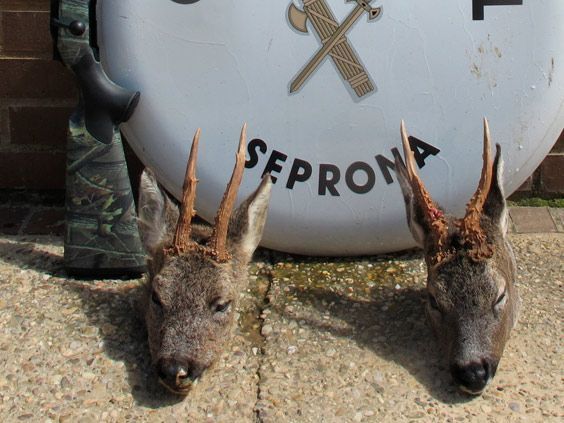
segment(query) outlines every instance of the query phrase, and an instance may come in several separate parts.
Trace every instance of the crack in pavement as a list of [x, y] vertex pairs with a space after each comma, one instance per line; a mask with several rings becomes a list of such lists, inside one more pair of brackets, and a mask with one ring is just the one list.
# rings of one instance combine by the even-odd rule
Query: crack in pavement
[[259, 298], [259, 302], [257, 305], [257, 319], [259, 323], [258, 333], [262, 340], [258, 353], [258, 364], [256, 372], [257, 381], [256, 388], [256, 399], [254, 408], [255, 416], [255, 422], [262, 423], [263, 419], [261, 416], [261, 409], [258, 407], [261, 400], [261, 394], [262, 368], [264, 361], [267, 336], [263, 334], [263, 329], [266, 317], [265, 312], [270, 306], [269, 296], [271, 292], [273, 281], [273, 275], [272, 268], [274, 261], [273, 255], [269, 252], [268, 256], [264, 262], [269, 266], [263, 270], [262, 275], [267, 279], [267, 285], [261, 296]]

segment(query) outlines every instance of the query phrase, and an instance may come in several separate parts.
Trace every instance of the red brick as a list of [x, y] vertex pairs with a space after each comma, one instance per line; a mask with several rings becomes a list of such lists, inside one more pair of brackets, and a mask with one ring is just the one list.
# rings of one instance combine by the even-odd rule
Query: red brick
[[12, 144], [45, 145], [59, 146], [63, 148], [66, 144], [66, 140], [68, 124], [68, 119], [72, 110], [71, 108], [55, 107], [12, 107], [9, 109], [10, 129], [10, 138]]
[[52, 42], [49, 30], [49, 13], [45, 12], [18, 12], [8, 11], [0, 13], [0, 39], [3, 43], [0, 46], [0, 53], [6, 56], [33, 56], [52, 57]]
[[15, 235], [19, 233], [20, 228], [24, 220], [30, 212], [29, 208], [19, 207], [4, 207], [0, 209], [0, 233], [5, 234], [11, 235]]
[[21, 153], [0, 153], [0, 189], [4, 188], [49, 189], [63, 189], [65, 178], [65, 153], [43, 153], [23, 152]]
[[563, 130], [551, 151], [551, 153], [564, 153], [564, 130]]
[[14, 10], [19, 11], [23, 10], [46, 11], [50, 11], [50, 0], [0, 0], [0, 10]]
[[0, 98], [57, 98], [59, 99], [76, 98], [77, 94], [76, 83], [72, 72], [64, 67], [61, 63], [50, 60], [1, 59], [0, 60]]
[[7, 108], [0, 108], [0, 144], [5, 144], [9, 143], [9, 127], [8, 112]]
[[564, 194], [564, 154], [549, 154], [544, 160], [541, 165], [541, 185], [544, 192], [552, 194]]
[[64, 232], [65, 219], [64, 208], [50, 208], [48, 209], [38, 210], [33, 213], [29, 221], [22, 230], [23, 233], [33, 235], [46, 235], [50, 234], [57, 235], [62, 235]]
[[528, 192], [532, 191], [533, 185], [533, 177], [531, 176], [529, 176], [525, 182], [515, 191], [520, 193], [524, 192]]

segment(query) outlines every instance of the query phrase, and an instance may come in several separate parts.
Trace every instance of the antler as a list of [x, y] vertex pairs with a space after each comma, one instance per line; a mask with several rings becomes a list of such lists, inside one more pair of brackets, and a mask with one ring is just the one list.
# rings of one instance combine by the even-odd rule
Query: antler
[[487, 119], [484, 118], [483, 164], [478, 188], [467, 205], [465, 217], [457, 223], [465, 243], [471, 246], [470, 255], [474, 260], [491, 257], [493, 253], [492, 247], [487, 241], [486, 236], [480, 224], [483, 207], [490, 189], [492, 179], [493, 165], [491, 157], [491, 147], [489, 125]]
[[194, 205], [195, 201], [197, 180], [195, 172], [199, 141], [201, 133], [201, 129], [197, 129], [192, 144], [184, 182], [183, 187], [183, 195], [180, 212], [173, 243], [173, 247], [177, 253], [184, 252], [198, 245], [190, 239], [191, 229], [191, 222], [192, 218], [196, 213], [194, 209]]
[[208, 244], [211, 249], [211, 253], [218, 262], [224, 262], [229, 260], [230, 256], [227, 250], [227, 236], [229, 220], [235, 203], [239, 187], [241, 183], [244, 169], [247, 124], [245, 123], [242, 128], [238, 151], [236, 157], [236, 163], [229, 183], [224, 194], [220, 207], [215, 218], [215, 223], [213, 232]]
[[437, 253], [433, 260], [435, 264], [439, 263], [445, 259], [447, 253], [442, 250], [447, 241], [448, 227], [444, 214], [434, 202], [417, 173], [414, 155], [409, 143], [409, 140], [403, 119], [401, 122], [401, 133], [403, 149], [406, 165], [408, 175], [413, 192], [415, 202], [421, 209], [424, 221], [426, 222], [429, 229], [429, 238], [434, 244], [435, 249]]

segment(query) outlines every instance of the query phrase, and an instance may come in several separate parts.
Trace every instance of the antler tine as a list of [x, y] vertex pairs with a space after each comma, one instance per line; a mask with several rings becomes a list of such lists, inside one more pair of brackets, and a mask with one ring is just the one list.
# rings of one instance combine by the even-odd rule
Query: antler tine
[[476, 191], [467, 206], [466, 215], [467, 216], [472, 213], [476, 212], [481, 213], [483, 205], [485, 201], [490, 188], [492, 178], [493, 166], [491, 156], [491, 146], [489, 125], [487, 119], [484, 117], [484, 125], [483, 156], [483, 163], [480, 180]]
[[242, 179], [244, 169], [247, 125], [246, 122], [242, 128], [238, 150], [236, 157], [236, 161], [232, 175], [225, 192], [220, 206], [215, 219], [215, 223], [213, 233], [209, 243], [213, 254], [218, 262], [226, 262], [230, 257], [227, 248], [227, 236], [229, 220], [236, 200], [237, 195]]
[[409, 143], [409, 139], [404, 122], [402, 119], [400, 128], [401, 132], [403, 149], [406, 162], [406, 166], [414, 194], [416, 196], [417, 202], [423, 206], [423, 210], [429, 223], [430, 224], [435, 227], [434, 222], [444, 217], [443, 214], [434, 202], [425, 187], [417, 172], [414, 155]]
[[420, 184], [422, 185], [421, 181], [420, 181], [415, 168], [414, 163], [414, 156], [409, 143], [409, 138], [405, 126], [404, 120], [401, 120], [400, 129], [402, 139], [402, 143], [404, 155], [406, 162], [406, 166], [410, 180], [417, 179]]
[[188, 250], [193, 241], [190, 240], [191, 228], [191, 222], [192, 218], [196, 213], [194, 209], [197, 182], [196, 175], [196, 164], [201, 130], [199, 127], [194, 136], [187, 166], [183, 188], [183, 194], [179, 218], [174, 238], [174, 247], [178, 253]]
[[448, 228], [444, 214], [434, 202], [417, 173], [414, 155], [411, 149], [404, 121], [402, 119], [400, 127], [403, 148], [406, 165], [407, 170], [413, 192], [415, 204], [418, 204], [422, 212], [424, 220], [427, 222], [431, 243], [434, 244], [435, 254], [432, 260], [434, 264], [439, 263], [447, 258], [447, 252], [443, 251], [447, 240]]
[[480, 220], [482, 215], [483, 207], [490, 189], [492, 179], [493, 165], [491, 157], [491, 147], [489, 125], [487, 119], [484, 117], [483, 163], [480, 180], [476, 191], [467, 205], [466, 213], [460, 224], [461, 233], [466, 241], [472, 248], [471, 253], [472, 257], [477, 260], [481, 258], [491, 256], [492, 252], [491, 248], [487, 242], [485, 233], [480, 225]]

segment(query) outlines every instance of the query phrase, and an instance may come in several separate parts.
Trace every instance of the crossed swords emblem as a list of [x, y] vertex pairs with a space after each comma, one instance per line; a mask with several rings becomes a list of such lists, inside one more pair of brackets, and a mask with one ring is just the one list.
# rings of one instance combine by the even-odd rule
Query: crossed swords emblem
[[363, 14], [367, 12], [369, 21], [374, 21], [382, 15], [382, 7], [373, 7], [369, 4], [374, 0], [345, 0], [356, 3], [354, 10], [346, 17], [342, 23], [338, 24], [331, 10], [325, 0], [303, 0], [303, 9], [299, 9], [294, 3], [290, 4], [288, 11], [288, 20], [297, 31], [308, 33], [307, 20], [311, 22], [323, 45], [294, 79], [291, 83], [290, 88], [291, 93], [298, 91], [318, 67], [327, 55], [331, 57], [342, 78], [348, 82], [359, 98], [375, 90], [375, 88], [369, 76], [346, 37], [347, 33]]

